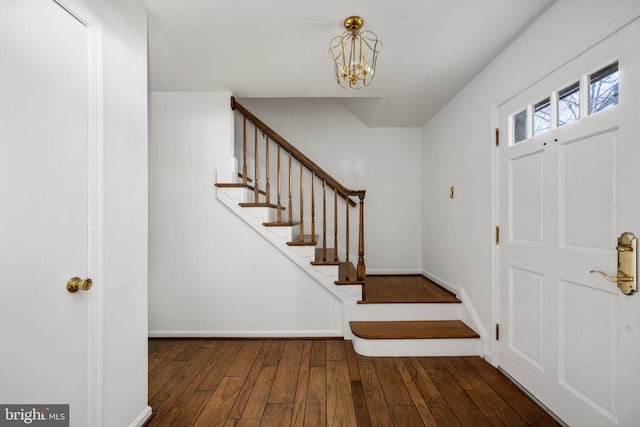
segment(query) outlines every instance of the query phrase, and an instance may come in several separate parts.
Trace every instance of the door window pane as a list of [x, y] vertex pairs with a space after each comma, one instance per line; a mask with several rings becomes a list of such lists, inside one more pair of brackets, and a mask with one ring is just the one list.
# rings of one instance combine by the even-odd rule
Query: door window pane
[[580, 108], [579, 95], [580, 93], [578, 81], [576, 83], [562, 90], [558, 94], [558, 126], [562, 126], [568, 123], [578, 120], [580, 117]]
[[589, 76], [589, 114], [593, 114], [610, 108], [618, 104], [619, 86], [618, 61], [605, 68]]
[[547, 98], [542, 101], [534, 105], [533, 126], [533, 136], [539, 135], [546, 132], [550, 130], [551, 126], [551, 117], [550, 98]]
[[525, 109], [518, 113], [513, 116], [513, 140], [515, 144], [524, 140], [527, 138], [527, 110]]

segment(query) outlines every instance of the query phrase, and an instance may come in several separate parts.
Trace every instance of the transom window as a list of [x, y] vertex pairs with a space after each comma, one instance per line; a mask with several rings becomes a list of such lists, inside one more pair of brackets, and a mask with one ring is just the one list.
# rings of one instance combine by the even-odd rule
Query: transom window
[[554, 128], [560, 127], [579, 120], [583, 116], [592, 115], [618, 105], [619, 93], [619, 84], [618, 61], [617, 61], [591, 74], [583, 76], [580, 80], [554, 92], [548, 97], [533, 102], [521, 110], [510, 116], [510, 136], [511, 144], [515, 144], [545, 133]]

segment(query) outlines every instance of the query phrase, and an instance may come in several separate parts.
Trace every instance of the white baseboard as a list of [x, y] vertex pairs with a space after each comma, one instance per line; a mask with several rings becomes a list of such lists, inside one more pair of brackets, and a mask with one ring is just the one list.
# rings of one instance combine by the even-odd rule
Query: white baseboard
[[148, 333], [149, 338], [295, 338], [318, 337], [343, 337], [343, 332], [340, 330], [208, 330], [210, 331], [194, 330], [166, 331], [150, 330]]
[[445, 280], [435, 275], [431, 274], [424, 270], [422, 270], [420, 274], [421, 274], [428, 279], [434, 282], [459, 297], [460, 290], [459, 288], [449, 283]]
[[130, 425], [130, 427], [140, 427], [145, 424], [144, 423], [148, 421], [152, 415], [152, 408], [148, 405], [143, 411]]
[[417, 269], [375, 269], [367, 268], [367, 274], [370, 275], [418, 275], [422, 274], [421, 270]]

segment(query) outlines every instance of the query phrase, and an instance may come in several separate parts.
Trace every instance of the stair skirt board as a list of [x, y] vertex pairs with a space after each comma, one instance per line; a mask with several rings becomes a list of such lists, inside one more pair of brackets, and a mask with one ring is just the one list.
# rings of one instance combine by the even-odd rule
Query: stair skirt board
[[293, 240], [297, 231], [292, 226], [280, 227], [265, 227], [264, 222], [272, 222], [276, 220], [273, 209], [261, 207], [243, 208], [238, 204], [245, 200], [246, 191], [241, 188], [229, 188], [217, 187], [217, 198], [238, 216], [288, 257], [303, 270], [317, 281], [342, 302], [355, 302], [362, 299], [362, 290], [360, 285], [348, 285], [338, 286], [333, 283], [339, 279], [338, 266], [315, 266], [310, 263], [315, 260], [316, 247], [312, 246], [291, 246], [287, 244]]
[[354, 336], [353, 341], [354, 350], [360, 355], [374, 357], [418, 357], [422, 356], [426, 357], [441, 356], [477, 356], [481, 354], [481, 344], [479, 339], [377, 339], [373, 340], [369, 339], [364, 339]]
[[148, 338], [254, 338], [258, 339], [279, 338], [342, 338], [344, 333], [340, 330], [202, 330], [184, 330], [180, 331], [148, 331]]

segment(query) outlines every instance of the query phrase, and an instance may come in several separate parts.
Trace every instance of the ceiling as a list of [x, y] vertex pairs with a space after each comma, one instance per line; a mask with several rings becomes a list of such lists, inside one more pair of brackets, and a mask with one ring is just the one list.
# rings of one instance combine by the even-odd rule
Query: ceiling
[[[238, 98], [337, 98], [364, 123], [371, 127], [421, 126], [441, 108], [511, 42], [557, 0], [324, 0], [320, 1], [284, 0], [141, 0], [148, 10], [149, 42], [150, 91], [228, 91]], [[328, 50], [329, 41], [344, 30], [342, 21], [350, 15], [361, 15], [365, 21], [363, 29], [375, 32], [382, 41], [375, 78], [368, 87], [356, 91], [340, 88], [336, 82]]]

